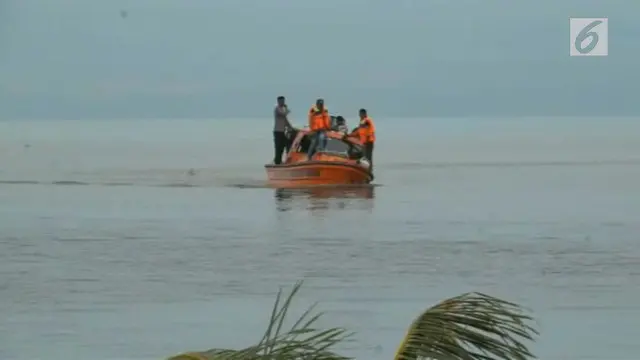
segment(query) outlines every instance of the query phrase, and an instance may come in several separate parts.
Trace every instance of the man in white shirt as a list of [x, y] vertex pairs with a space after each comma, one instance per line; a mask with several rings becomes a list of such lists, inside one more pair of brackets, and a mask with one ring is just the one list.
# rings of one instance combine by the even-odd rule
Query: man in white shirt
[[274, 126], [273, 130], [274, 148], [274, 164], [281, 164], [282, 160], [282, 155], [289, 141], [286, 135], [286, 131], [293, 128], [288, 119], [288, 115], [290, 112], [286, 104], [284, 95], [277, 98], [277, 104], [274, 109]]

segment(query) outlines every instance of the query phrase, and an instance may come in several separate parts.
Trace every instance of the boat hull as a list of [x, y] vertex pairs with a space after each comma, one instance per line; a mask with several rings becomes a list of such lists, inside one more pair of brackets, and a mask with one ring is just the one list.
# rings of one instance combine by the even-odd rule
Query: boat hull
[[360, 166], [338, 162], [314, 161], [309, 161], [302, 163], [285, 164], [275, 165], [271, 164], [265, 165], [269, 184], [273, 187], [283, 188], [294, 187], [304, 187], [328, 185], [338, 185], [369, 184], [373, 179], [373, 175], [366, 169]]

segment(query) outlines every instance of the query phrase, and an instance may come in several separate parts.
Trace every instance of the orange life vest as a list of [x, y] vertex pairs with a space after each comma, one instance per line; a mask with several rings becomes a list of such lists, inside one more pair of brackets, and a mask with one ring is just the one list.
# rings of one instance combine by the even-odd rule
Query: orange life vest
[[357, 130], [357, 134], [361, 143], [373, 143], [376, 141], [375, 134], [375, 125], [372, 119], [368, 116], [363, 119], [361, 119], [359, 128]]
[[309, 111], [309, 126], [310, 130], [314, 131], [319, 130], [327, 130], [331, 128], [331, 119], [328, 111], [325, 107], [321, 112], [314, 104]]

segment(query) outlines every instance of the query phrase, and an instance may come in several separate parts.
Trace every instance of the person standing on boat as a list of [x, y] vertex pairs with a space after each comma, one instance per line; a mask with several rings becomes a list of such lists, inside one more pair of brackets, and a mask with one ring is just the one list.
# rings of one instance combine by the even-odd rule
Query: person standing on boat
[[324, 148], [326, 137], [325, 131], [330, 130], [331, 128], [331, 118], [327, 109], [325, 108], [323, 99], [317, 99], [316, 103], [309, 111], [308, 117], [310, 130], [314, 132], [314, 133], [308, 153], [308, 158], [310, 161], [319, 146]]
[[364, 148], [365, 157], [369, 160], [370, 166], [370, 171], [373, 171], [373, 156], [374, 144], [376, 140], [375, 133], [375, 125], [372, 119], [368, 115], [366, 109], [360, 109], [359, 112], [360, 122], [357, 128], [354, 129], [351, 135], [358, 137]]
[[289, 140], [286, 135], [286, 131], [293, 128], [292, 127], [288, 119], [288, 115], [290, 112], [286, 103], [284, 95], [277, 98], [277, 104], [274, 109], [274, 126], [273, 130], [274, 150], [274, 164], [282, 164], [282, 157], [283, 153], [287, 147]]

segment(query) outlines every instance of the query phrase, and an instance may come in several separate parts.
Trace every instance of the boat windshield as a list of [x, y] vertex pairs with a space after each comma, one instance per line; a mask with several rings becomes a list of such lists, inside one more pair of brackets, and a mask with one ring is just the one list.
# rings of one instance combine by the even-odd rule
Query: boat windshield
[[[358, 146], [351, 145], [351, 144], [340, 139], [330, 138], [326, 138], [326, 144], [324, 148], [318, 150], [322, 152], [345, 156], [352, 159], [357, 159], [363, 156], [362, 149]], [[311, 137], [305, 134], [301, 139], [297, 147], [297, 151], [301, 153], [308, 153], [311, 145], [312, 141]]]
[[338, 139], [328, 138], [326, 143], [326, 147], [324, 149], [325, 152], [330, 152], [347, 154], [349, 151], [350, 145]]

